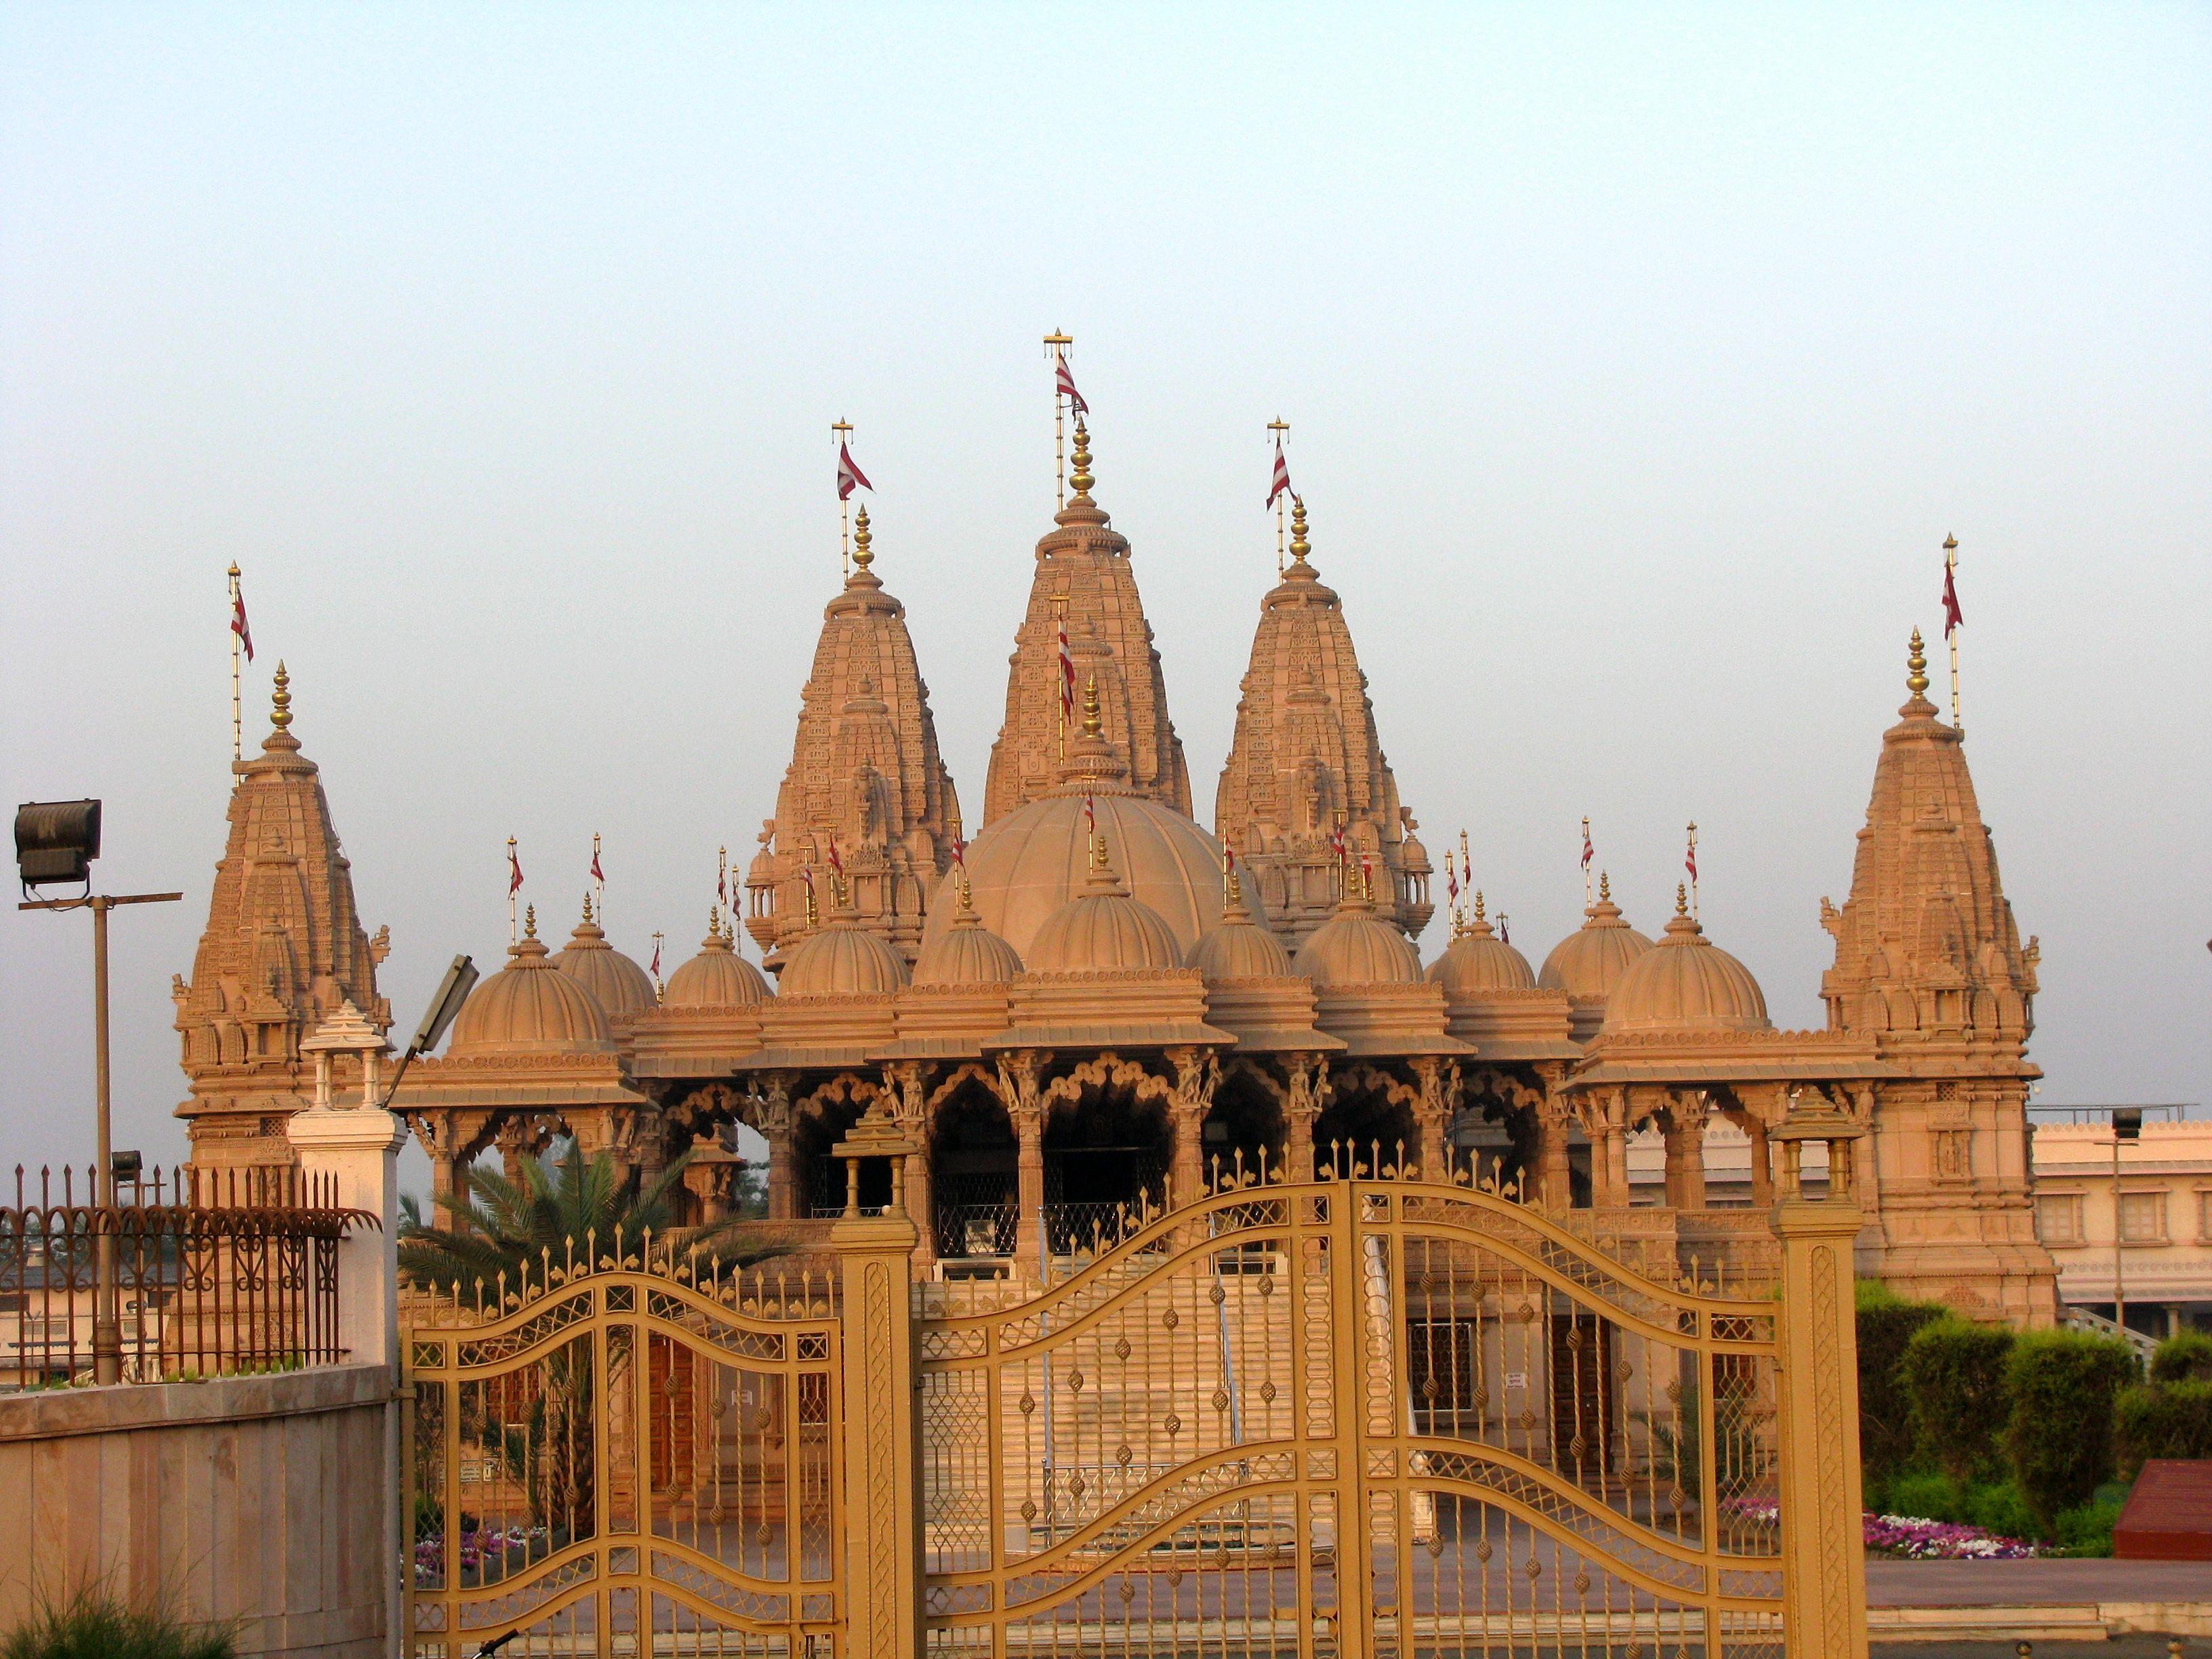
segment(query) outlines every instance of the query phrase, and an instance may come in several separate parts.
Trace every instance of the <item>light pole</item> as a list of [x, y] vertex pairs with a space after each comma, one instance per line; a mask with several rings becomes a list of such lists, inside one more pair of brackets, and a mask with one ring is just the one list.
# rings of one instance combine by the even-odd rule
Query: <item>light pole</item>
[[[112, 1144], [108, 964], [108, 914], [117, 905], [181, 901], [181, 892], [96, 896], [88, 893], [70, 900], [25, 900], [18, 908], [59, 911], [89, 908], [93, 916], [95, 1039], [97, 1165], [94, 1174], [94, 1228], [95, 1268], [93, 1348], [95, 1383], [106, 1385], [120, 1382], [122, 1344], [116, 1281], [117, 1198]], [[100, 852], [100, 802], [89, 800], [22, 805], [15, 823], [19, 872], [24, 891], [49, 884], [82, 881], [89, 887], [89, 864]]]
[[2124, 1334], [2126, 1329], [2124, 1280], [2124, 1230], [2120, 1180], [2120, 1149], [2123, 1139], [2131, 1143], [2139, 1140], [2142, 1118], [2141, 1108], [2115, 1108], [2112, 1113], [2112, 1191], [2114, 1211], [2115, 1322]]

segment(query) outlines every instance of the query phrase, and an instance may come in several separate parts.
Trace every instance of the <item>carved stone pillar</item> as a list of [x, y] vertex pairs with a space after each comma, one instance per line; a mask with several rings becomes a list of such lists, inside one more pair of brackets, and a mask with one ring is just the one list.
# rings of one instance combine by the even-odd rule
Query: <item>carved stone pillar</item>
[[762, 1131], [769, 1145], [768, 1173], [768, 1213], [772, 1219], [795, 1219], [799, 1213], [795, 1187], [795, 1167], [791, 1091], [795, 1078], [789, 1073], [770, 1073], [763, 1077], [758, 1086]]
[[1294, 1182], [1310, 1182], [1316, 1178], [1314, 1127], [1321, 1109], [1320, 1098], [1327, 1081], [1327, 1060], [1306, 1054], [1292, 1054], [1288, 1060], [1288, 1084], [1285, 1103], [1288, 1178]]
[[501, 1123], [496, 1133], [495, 1141], [501, 1160], [505, 1178], [512, 1184], [519, 1186], [523, 1179], [522, 1168], [524, 1158], [528, 1154], [531, 1125], [526, 1119], [509, 1118]]
[[1770, 1207], [1773, 1200], [1771, 1153], [1765, 1121], [1757, 1111], [1747, 1111], [1745, 1126], [1749, 1143], [1751, 1196], [1753, 1206], [1761, 1209]]
[[917, 1266], [926, 1269], [937, 1260], [929, 1129], [925, 1119], [926, 1085], [921, 1064], [909, 1061], [885, 1068], [885, 1089], [892, 1102], [893, 1116], [902, 1133], [918, 1150], [905, 1161], [904, 1206], [920, 1234], [914, 1257]]
[[1042, 1144], [1045, 1113], [1040, 1097], [1040, 1078], [1047, 1057], [1035, 1051], [1023, 1051], [1000, 1059], [1001, 1094], [1017, 1133], [1018, 1157], [1016, 1261], [1041, 1285], [1045, 1278], [1046, 1237], [1042, 1220], [1044, 1174]]
[[1218, 1062], [1212, 1054], [1188, 1048], [1170, 1050], [1167, 1056], [1177, 1076], [1170, 1114], [1171, 1135], [1170, 1208], [1180, 1208], [1200, 1201], [1206, 1194], [1206, 1184], [1203, 1146], [1203, 1125], [1218, 1081]]
[[1448, 1077], [1444, 1062], [1436, 1058], [1416, 1058], [1412, 1063], [1419, 1088], [1415, 1109], [1419, 1159], [1422, 1178], [1431, 1181], [1449, 1181], [1448, 1134], [1451, 1112], [1449, 1096], [1457, 1080], [1455, 1066]]
[[1670, 1102], [1664, 1136], [1667, 1203], [1676, 1211], [1701, 1210], [1706, 1206], [1703, 1143], [1705, 1119], [1702, 1103], [1686, 1094], [1674, 1094]]
[[1571, 1115], [1564, 1106], [1547, 1097], [1534, 1109], [1539, 1129], [1537, 1194], [1545, 1207], [1562, 1210], [1571, 1206], [1569, 1155], [1569, 1129]]

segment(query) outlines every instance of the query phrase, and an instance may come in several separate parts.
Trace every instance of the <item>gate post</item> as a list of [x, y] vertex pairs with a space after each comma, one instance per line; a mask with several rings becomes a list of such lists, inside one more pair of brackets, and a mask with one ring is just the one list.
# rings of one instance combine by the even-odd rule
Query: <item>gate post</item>
[[[1831, 1105], [1792, 1109], [1769, 1138], [1784, 1146], [1784, 1178], [1771, 1225], [1781, 1244], [1782, 1294], [1778, 1306], [1782, 1439], [1779, 1501], [1787, 1648], [1795, 1659], [1865, 1659], [1868, 1650], [1853, 1251], [1862, 1218], [1851, 1178], [1855, 1140], [1864, 1130]], [[1803, 1146], [1822, 1141], [1829, 1155], [1827, 1196], [1811, 1200], [1802, 1192]]]
[[[921, 1491], [912, 1292], [913, 1254], [920, 1235], [903, 1209], [905, 1161], [914, 1151], [878, 1100], [832, 1152], [847, 1164], [846, 1208], [829, 1235], [841, 1273], [840, 1345], [842, 1391], [841, 1435], [843, 1496], [845, 1659], [918, 1659], [922, 1637]], [[891, 1160], [890, 1203], [880, 1214], [863, 1215], [858, 1204], [860, 1159], [884, 1156]]]

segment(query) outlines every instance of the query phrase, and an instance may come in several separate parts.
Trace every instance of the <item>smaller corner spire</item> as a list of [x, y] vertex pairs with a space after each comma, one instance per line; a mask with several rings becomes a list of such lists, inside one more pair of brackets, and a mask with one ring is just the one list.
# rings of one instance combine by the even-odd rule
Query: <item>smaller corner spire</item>
[[293, 719], [290, 710], [291, 696], [289, 690], [289, 673], [284, 661], [281, 659], [275, 673], [272, 702], [271, 724], [279, 732], [287, 731]]
[[533, 939], [537, 937], [534, 903], [526, 906], [525, 927], [524, 933], [525, 938]]
[[1096, 738], [1103, 735], [1103, 718], [1096, 675], [1094, 672], [1087, 678], [1084, 700], [1081, 731], [1085, 738]]
[[1687, 890], [1686, 884], [1678, 883], [1677, 897], [1675, 914], [1677, 917], [1687, 917], [1689, 911]]
[[1916, 702], [1923, 700], [1929, 684], [1926, 671], [1927, 665], [1923, 639], [1920, 630], [1915, 626], [1911, 636], [1908, 657], [1908, 690], [1911, 698]]

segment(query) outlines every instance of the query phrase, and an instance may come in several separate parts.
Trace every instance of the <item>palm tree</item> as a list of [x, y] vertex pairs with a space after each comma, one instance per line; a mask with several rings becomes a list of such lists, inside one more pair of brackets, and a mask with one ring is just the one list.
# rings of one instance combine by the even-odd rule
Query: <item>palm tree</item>
[[[428, 1224], [412, 1194], [403, 1199], [398, 1254], [402, 1274], [416, 1284], [459, 1297], [538, 1291], [549, 1289], [549, 1269], [617, 1249], [624, 1255], [649, 1241], [655, 1256], [741, 1268], [793, 1248], [783, 1238], [757, 1234], [749, 1218], [737, 1215], [700, 1227], [673, 1227], [670, 1194], [691, 1159], [688, 1152], [649, 1181], [632, 1188], [626, 1171], [605, 1154], [587, 1157], [573, 1143], [559, 1162], [525, 1158], [517, 1181], [489, 1170], [467, 1170], [460, 1212], [468, 1231]], [[548, 1352], [518, 1383], [520, 1419], [510, 1419], [482, 1389], [469, 1391], [462, 1404], [464, 1436], [495, 1454], [527, 1494], [533, 1519], [555, 1545], [589, 1527], [595, 1511], [593, 1369], [590, 1344], [569, 1343]], [[459, 1537], [441, 1512], [417, 1524], [425, 1535], [448, 1535], [450, 1571], [463, 1571]], [[633, 1358], [628, 1344], [611, 1344], [608, 1387], [617, 1388]], [[508, 1566], [503, 1548], [470, 1570], [482, 1583], [502, 1575]], [[543, 1541], [525, 1551], [543, 1553]]]
[[632, 1188], [624, 1169], [605, 1153], [586, 1156], [574, 1142], [557, 1164], [532, 1155], [522, 1159], [519, 1181], [483, 1167], [466, 1170], [460, 1218], [466, 1230], [427, 1223], [413, 1194], [403, 1197], [398, 1260], [403, 1275], [419, 1285], [466, 1297], [478, 1286], [493, 1292], [503, 1279], [510, 1291], [543, 1276], [546, 1261], [560, 1267], [592, 1248], [611, 1249], [618, 1236], [626, 1251], [650, 1234], [657, 1255], [715, 1261], [725, 1269], [741, 1268], [792, 1249], [789, 1241], [760, 1234], [751, 1218], [738, 1215], [696, 1227], [676, 1227], [670, 1196], [692, 1158], [688, 1151], [651, 1179]]

